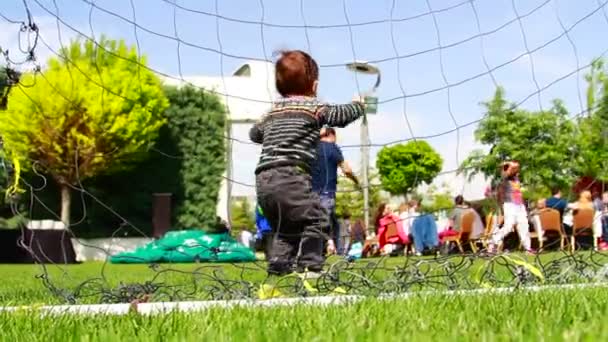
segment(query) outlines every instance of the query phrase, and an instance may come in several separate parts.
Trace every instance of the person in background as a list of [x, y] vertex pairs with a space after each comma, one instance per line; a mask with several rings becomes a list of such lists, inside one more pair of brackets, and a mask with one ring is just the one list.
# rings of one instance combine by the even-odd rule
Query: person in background
[[239, 239], [240, 239], [241, 244], [242, 244], [248, 248], [254, 248], [254, 243], [252, 243], [254, 240], [254, 235], [247, 229], [252, 229], [248, 227], [243, 227], [240, 233]]
[[540, 213], [547, 208], [545, 199], [538, 199], [533, 209], [530, 213], [530, 215], [535, 232], [537, 233], [538, 239], [540, 241], [544, 239], [544, 232], [542, 227], [542, 223], [540, 219]]
[[439, 245], [437, 226], [434, 216], [431, 214], [421, 214], [418, 212], [419, 202], [416, 200], [411, 200], [408, 205], [410, 209], [410, 217], [409, 222], [411, 222], [411, 226], [410, 230], [413, 236], [416, 254], [419, 256], [425, 254], [432, 254], [436, 252]]
[[359, 184], [358, 180], [354, 174], [348, 162], [344, 160], [342, 152], [336, 142], [336, 132], [333, 128], [325, 127], [320, 130], [320, 141], [317, 146], [315, 162], [312, 168], [312, 188], [314, 192], [318, 193], [321, 201], [321, 205], [327, 212], [329, 216], [330, 228], [329, 234], [328, 249], [330, 253], [342, 253], [340, 246], [343, 245], [340, 241], [341, 234], [340, 225], [336, 213], [336, 197], [338, 178], [338, 168], [340, 168], [346, 177], [350, 179], [357, 185]]
[[402, 203], [399, 208], [399, 216], [402, 223], [402, 227], [404, 234], [408, 237], [410, 241], [413, 241], [413, 236], [412, 238], [410, 227], [411, 229], [411, 224], [409, 207], [407, 203]]
[[[365, 257], [371, 254], [373, 247], [369, 245], [366, 245], [366, 241], [367, 235], [366, 229], [362, 220], [359, 219], [354, 222], [350, 231], [350, 242], [348, 250], [346, 254], [350, 256], [352, 253], [360, 257]], [[360, 249], [360, 254], [358, 252]]]
[[256, 205], [255, 213], [256, 227], [256, 250], [262, 249], [264, 251], [265, 259], [269, 261], [271, 246], [272, 248], [272, 230], [270, 225], [267, 219], [263, 215], [262, 208], [258, 205]]
[[503, 163], [502, 180], [497, 193], [498, 202], [502, 207], [502, 212], [504, 216], [504, 225], [493, 232], [492, 240], [489, 246], [489, 253], [495, 253], [498, 249], [498, 247], [502, 245], [504, 237], [511, 231], [514, 225], [516, 225], [520, 240], [524, 248], [528, 253], [535, 254], [531, 247], [531, 243], [527, 211], [523, 197], [522, 186], [519, 177], [519, 163], [515, 161]]
[[585, 190], [580, 193], [578, 201], [573, 203], [568, 204], [568, 208], [575, 212], [580, 209], [594, 209], [594, 215], [592, 231], [594, 240], [601, 237], [602, 233], [601, 210], [599, 213], [596, 209], [596, 205], [593, 200], [591, 192], [587, 190]]
[[351, 229], [350, 239], [351, 245], [355, 243], [365, 243], [367, 237], [367, 233], [362, 220], [358, 219], [354, 224]]
[[[380, 250], [384, 250], [386, 245], [395, 245], [395, 247], [400, 248], [410, 243], [408, 236], [404, 233], [400, 217], [394, 213], [389, 205], [385, 203], [381, 203], [378, 208], [374, 221], [376, 228], [376, 233], [378, 237], [378, 242]], [[394, 224], [397, 230], [397, 235], [388, 237], [387, 236], [389, 226]], [[386, 254], [389, 254], [394, 251], [392, 249]]]
[[562, 193], [560, 189], [556, 187], [557, 188], [553, 188], [551, 192], [552, 196], [546, 199], [545, 202], [545, 207], [548, 208], [557, 210], [560, 214], [560, 219], [564, 220], [563, 219], [563, 216], [566, 209], [568, 205], [567, 201], [562, 198]]
[[211, 232], [216, 234], [220, 234], [224, 233], [229, 234], [231, 233], [231, 228], [229, 224], [219, 216], [216, 216], [216, 221], [213, 227], [210, 231]]
[[469, 206], [465, 204], [464, 199], [462, 195], [457, 195], [454, 199], [455, 206], [451, 213], [449, 217], [449, 225], [448, 229], [444, 230], [439, 234], [439, 238], [442, 243], [444, 238], [452, 236], [456, 236], [460, 233], [462, 217], [464, 213], [470, 210]]
[[601, 250], [608, 250], [608, 191], [602, 194], [602, 213], [601, 217], [602, 233], [602, 237], [599, 246]]
[[602, 212], [603, 208], [602, 198], [599, 191], [595, 190], [594, 190], [592, 194], [593, 202], [593, 206], [597, 213], [598, 212]]
[[349, 251], [351, 232], [351, 226], [352, 226], [349, 213], [345, 213], [343, 216], [343, 221], [340, 227], [340, 238], [338, 248], [338, 254], [345, 254]]

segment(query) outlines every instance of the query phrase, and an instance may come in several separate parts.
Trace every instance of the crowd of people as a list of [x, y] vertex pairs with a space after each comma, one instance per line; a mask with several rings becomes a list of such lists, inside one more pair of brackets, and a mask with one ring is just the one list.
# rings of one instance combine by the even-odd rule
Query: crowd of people
[[[501, 182], [485, 194], [496, 201], [497, 205], [487, 216], [474, 209], [460, 194], [456, 196], [447, 221], [437, 222], [433, 213], [420, 213], [419, 201], [413, 200], [403, 203], [395, 210], [387, 203], [380, 203], [374, 216], [372, 234], [369, 236], [361, 218], [351, 222], [350, 214], [338, 219], [335, 210], [335, 193], [337, 189], [337, 169], [342, 168], [343, 172], [358, 185], [358, 181], [354, 176], [348, 164], [344, 161], [339, 148], [335, 143], [336, 133], [334, 129], [323, 129], [321, 133], [321, 141], [318, 154], [323, 156], [316, 165], [313, 174], [313, 189], [319, 193], [322, 205], [326, 211], [330, 223], [327, 238], [327, 254], [348, 255], [353, 245], [360, 244], [365, 247], [361, 250], [361, 256], [411, 254], [420, 255], [454, 251], [455, 247], [449, 238], [459, 236], [464, 214], [469, 213], [473, 214], [472, 226], [466, 238], [481, 242], [481, 238], [486, 238], [487, 253], [495, 253], [501, 248], [505, 237], [515, 229], [525, 251], [532, 254], [537, 252], [531, 248], [531, 231], [539, 241], [547, 241], [540, 216], [543, 211], [554, 208], [559, 214], [559, 220], [564, 236], [571, 236], [573, 232], [573, 216], [579, 209], [588, 209], [593, 211], [593, 225], [589, 228], [592, 238], [598, 241], [595, 248], [599, 250], [608, 250], [608, 191], [601, 195], [587, 190], [581, 191], [577, 201], [570, 203], [563, 198], [561, 189], [553, 188], [550, 197], [540, 199], [528, 206], [523, 197], [518, 175], [519, 167], [518, 162], [506, 162]], [[256, 220], [258, 228], [258, 239], [265, 247], [265, 254], [269, 257], [272, 230], [258, 208]]]
[[501, 250], [506, 236], [515, 228], [523, 248], [527, 253], [536, 254], [531, 244], [530, 221], [541, 239], [545, 239], [541, 220], [535, 218], [547, 206], [559, 210], [564, 225], [569, 226], [564, 212], [568, 208], [574, 211], [593, 209], [595, 218], [592, 229], [595, 241], [601, 241], [600, 248], [607, 248], [605, 204], [595, 206], [590, 193], [583, 191], [578, 202], [564, 205], [557, 191], [554, 196], [538, 204], [534, 211], [529, 211], [524, 200], [519, 175], [519, 164], [513, 161], [504, 163], [500, 184], [490, 190], [488, 196], [494, 198], [497, 205], [490, 224], [484, 224], [478, 212], [467, 206], [462, 196], [457, 196], [448, 223], [438, 226], [433, 213], [419, 213], [419, 202], [413, 200], [403, 204], [395, 211], [386, 203], [381, 204], [375, 215], [373, 236], [366, 236], [367, 228], [358, 220], [351, 225], [350, 217], [343, 218], [342, 225], [336, 214], [336, 194], [339, 169], [358, 186], [358, 181], [336, 142], [336, 131], [331, 127], [344, 127], [364, 116], [366, 108], [363, 101], [357, 97], [351, 104], [331, 105], [320, 102], [316, 96], [318, 86], [319, 70], [317, 63], [304, 51], [283, 51], [275, 64], [275, 85], [282, 98], [274, 103], [271, 109], [250, 129], [250, 140], [263, 146], [255, 172], [256, 176], [258, 240], [263, 247], [268, 261], [268, 274], [280, 276], [291, 272], [319, 274], [322, 270], [326, 255], [331, 253], [346, 254], [356, 245], [366, 244], [361, 251], [361, 255], [372, 255], [376, 253], [394, 254], [412, 245], [411, 252], [416, 254], [435, 253], [442, 246], [449, 246], [455, 237], [461, 238], [461, 224], [466, 213], [472, 213], [474, 217], [468, 238], [484, 234], [487, 253], [495, 253]]

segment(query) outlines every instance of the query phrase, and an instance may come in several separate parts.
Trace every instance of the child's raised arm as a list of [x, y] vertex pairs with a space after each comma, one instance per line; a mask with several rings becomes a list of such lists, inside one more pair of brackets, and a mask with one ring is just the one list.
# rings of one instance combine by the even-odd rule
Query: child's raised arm
[[357, 101], [350, 104], [338, 105], [327, 105], [322, 107], [319, 111], [319, 117], [321, 125], [328, 125], [334, 127], [344, 127], [353, 122], [363, 115], [365, 111], [365, 107], [362, 103]]

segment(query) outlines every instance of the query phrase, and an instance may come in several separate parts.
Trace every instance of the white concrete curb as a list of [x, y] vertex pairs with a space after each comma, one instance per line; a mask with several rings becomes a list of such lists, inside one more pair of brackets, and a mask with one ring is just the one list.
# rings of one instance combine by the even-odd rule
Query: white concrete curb
[[[146, 315], [161, 314], [172, 312], [196, 312], [211, 308], [256, 307], [290, 306], [295, 305], [317, 305], [322, 306], [348, 304], [357, 302], [370, 297], [354, 295], [338, 295], [336, 296], [300, 297], [290, 298], [279, 298], [263, 300], [228, 300], [206, 301], [162, 302], [132, 304], [105, 304], [81, 305], [33, 306], [22, 306], [0, 307], [0, 311], [5, 312], [34, 311], [49, 314], [60, 314], [95, 315], [103, 314], [124, 315], [133, 312]], [[537, 292], [549, 290], [561, 290], [583, 288], [608, 287], [608, 283], [586, 283], [582, 284], [550, 285], [515, 288], [511, 287], [503, 288], [489, 288], [470, 290], [444, 291], [430, 291], [410, 292], [402, 294], [388, 294], [376, 298], [380, 300], [405, 299], [415, 297], [437, 295], [457, 296], [478, 295], [497, 293], [501, 294], [519, 291], [530, 292]]]

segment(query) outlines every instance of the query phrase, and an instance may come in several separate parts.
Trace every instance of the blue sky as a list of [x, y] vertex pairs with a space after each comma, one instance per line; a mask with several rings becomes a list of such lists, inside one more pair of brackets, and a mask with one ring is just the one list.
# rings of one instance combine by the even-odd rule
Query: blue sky
[[[177, 76], [182, 75], [227, 75], [249, 58], [268, 59], [277, 48], [295, 48], [310, 51], [321, 66], [320, 96], [332, 102], [347, 102], [358, 89], [368, 89], [374, 80], [349, 73], [342, 64], [355, 59], [377, 61], [384, 79], [378, 93], [380, 100], [379, 114], [370, 120], [370, 136], [372, 144], [382, 144], [413, 137], [437, 135], [482, 118], [483, 108], [478, 104], [492, 97], [495, 87], [492, 77], [506, 89], [508, 98], [517, 102], [529, 97], [521, 106], [530, 109], [547, 108], [553, 98], [561, 97], [574, 115], [582, 110], [577, 92], [584, 96], [584, 70], [547, 87], [551, 83], [577, 70], [576, 50], [579, 67], [583, 67], [608, 48], [604, 42], [608, 28], [608, 11], [603, 0], [477, 0], [472, 2], [460, 0], [373, 1], [313, 0], [213, 1], [171, 0], [26, 0], [45, 42], [55, 48], [81, 33], [93, 38], [103, 34], [137, 44], [141, 52], [147, 55], [150, 67], [160, 72]], [[428, 140], [445, 158], [444, 170], [453, 170], [472, 148], [478, 147], [473, 138], [474, 124]], [[234, 146], [235, 178], [239, 183], [254, 184], [253, 172], [258, 152], [257, 147], [236, 142]], [[19, 26], [11, 24], [0, 17], [0, 46], [11, 49], [11, 58], [18, 60]], [[0, 13], [7, 18], [20, 21], [25, 19], [23, 0], [5, 0], [0, 3]], [[339, 131], [339, 143], [344, 145], [360, 144], [358, 125]], [[482, 185], [462, 184], [449, 174], [438, 180], [451, 182], [456, 192], [479, 193]], [[346, 156], [357, 169], [359, 161], [358, 148], [344, 148]], [[254, 190], [249, 186], [234, 185], [235, 194], [251, 194]], [[235, 131], [237, 139], [247, 140], [247, 127], [237, 127]], [[43, 59], [53, 54], [41, 44], [37, 53]], [[178, 51], [175, 36], [185, 42]], [[533, 72], [527, 51], [532, 51]], [[492, 71], [490, 77], [483, 57]], [[564, 28], [571, 28], [568, 35], [564, 35]], [[142, 28], [134, 30], [134, 21]], [[439, 42], [447, 48], [437, 49]], [[451, 84], [448, 100], [447, 84]], [[57, 16], [66, 23], [57, 23]], [[260, 26], [260, 20], [270, 25]], [[540, 99], [535, 93], [540, 88]]]

